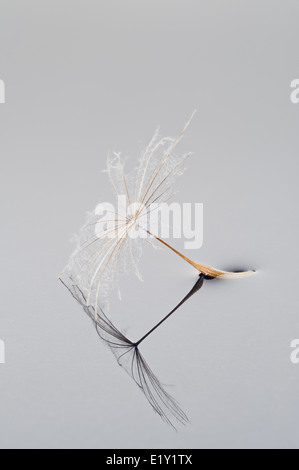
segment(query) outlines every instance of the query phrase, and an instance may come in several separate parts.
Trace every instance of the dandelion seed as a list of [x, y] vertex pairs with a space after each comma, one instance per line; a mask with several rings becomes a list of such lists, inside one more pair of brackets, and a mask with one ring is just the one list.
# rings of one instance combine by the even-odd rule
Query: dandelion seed
[[[176, 156], [176, 149], [192, 119], [193, 115], [177, 138], [160, 138], [157, 130], [140, 159], [138, 167], [132, 176], [125, 175], [124, 164], [119, 154], [107, 155], [107, 172], [118, 203], [117, 211], [113, 205], [104, 204], [97, 206], [96, 210], [88, 215], [87, 222], [75, 237], [76, 249], [60, 276], [61, 280], [94, 323], [99, 336], [111, 349], [118, 362], [134, 380], [142, 391], [153, 408], [163, 420], [174, 427], [174, 419], [184, 424], [189, 420], [177, 403], [164, 389], [146, 362], [139, 349], [142, 343], [146, 340], [197, 292], [201, 289], [205, 279], [211, 278], [232, 279], [252, 275], [254, 271], [236, 273], [220, 270], [191, 260], [159, 236], [159, 226], [155, 232], [149, 224], [151, 212], [156, 210], [171, 199], [176, 179], [183, 174], [183, 164], [190, 155]], [[199, 280], [185, 298], [162, 320], [137, 342], [132, 342], [118, 330], [104, 312], [109, 308], [109, 295], [117, 287], [120, 297], [119, 280], [123, 275], [133, 270], [141, 281], [142, 277], [139, 267], [144, 241], [155, 248], [166, 247], [194, 268], [200, 273]]]
[[101, 221], [97, 210], [89, 214], [87, 222], [75, 238], [77, 246], [75, 251], [65, 268], [61, 276], [72, 277], [86, 297], [89, 304], [94, 306], [96, 316], [99, 306], [107, 311], [109, 307], [109, 297], [116, 285], [120, 296], [119, 281], [123, 275], [132, 271], [142, 280], [142, 276], [139, 267], [144, 241], [148, 242], [151, 246], [161, 245], [169, 249], [200, 272], [208, 276], [231, 279], [252, 275], [253, 271], [234, 273], [223, 271], [191, 260], [181, 253], [159, 236], [159, 226], [154, 233], [151, 225], [149, 226], [153, 204], [157, 210], [172, 198], [174, 185], [179, 176], [184, 172], [183, 164], [191, 154], [177, 156], [175, 152], [193, 117], [194, 113], [177, 138], [160, 138], [158, 129], [140, 158], [138, 168], [129, 176], [125, 174], [124, 163], [121, 158], [120, 154], [108, 155], [107, 160], [107, 170], [114, 193], [120, 203], [117, 211], [113, 206], [102, 205], [106, 215]]

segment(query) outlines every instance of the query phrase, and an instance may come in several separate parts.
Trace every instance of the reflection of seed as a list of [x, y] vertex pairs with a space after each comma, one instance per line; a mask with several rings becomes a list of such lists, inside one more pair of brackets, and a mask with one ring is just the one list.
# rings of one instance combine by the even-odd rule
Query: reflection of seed
[[156, 413], [168, 424], [175, 428], [176, 422], [183, 424], [188, 423], [188, 419], [185, 413], [181, 409], [176, 401], [167, 393], [159, 380], [154, 374], [145, 360], [139, 349], [140, 345], [158, 328], [168, 319], [196, 293], [201, 289], [205, 278], [202, 274], [193, 288], [185, 298], [161, 321], [138, 341], [134, 342], [130, 341], [126, 336], [121, 333], [107, 317], [102, 310], [95, 316], [94, 306], [88, 306], [87, 301], [84, 295], [78, 287], [74, 285], [72, 279], [68, 279], [67, 283], [63, 283], [82, 307], [94, 323], [99, 336], [109, 347], [116, 358], [119, 365], [130, 375], [141, 390]]

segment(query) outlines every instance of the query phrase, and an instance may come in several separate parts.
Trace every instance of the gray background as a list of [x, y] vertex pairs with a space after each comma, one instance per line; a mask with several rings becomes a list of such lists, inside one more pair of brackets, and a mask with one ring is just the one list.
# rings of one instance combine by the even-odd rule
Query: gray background
[[[6, 81], [7, 103], [0, 106], [1, 202], [1, 299], [0, 338], [6, 342], [7, 364], [0, 367], [0, 448], [279, 448], [299, 447], [298, 366], [290, 364], [290, 341], [299, 337], [298, 306], [298, 196], [298, 127], [299, 105], [290, 104], [290, 82], [298, 77], [299, 5], [298, 0], [199, 0], [99, 0], [0, 0], [0, 78]], [[191, 419], [191, 425], [173, 433], [151, 410], [139, 390], [116, 364], [112, 354], [101, 345], [90, 322], [56, 278], [72, 250], [69, 238], [84, 222], [84, 214], [99, 202], [109, 200], [111, 192], [106, 176], [102, 174], [108, 149], [121, 151], [134, 162], [158, 124], [166, 135], [177, 135], [194, 108], [199, 111], [179, 149], [194, 152], [187, 174], [179, 181], [177, 201], [205, 202], [205, 241], [202, 250], [187, 255], [220, 268], [256, 268], [259, 274], [245, 281], [213, 281], [144, 345], [143, 352], [155, 372], [167, 384]], [[157, 253], [146, 247], [142, 265], [145, 284], [131, 277], [122, 280], [123, 302], [113, 302], [113, 318], [134, 339], [161, 318], [187, 292], [197, 277], [193, 269], [169, 252]]]

